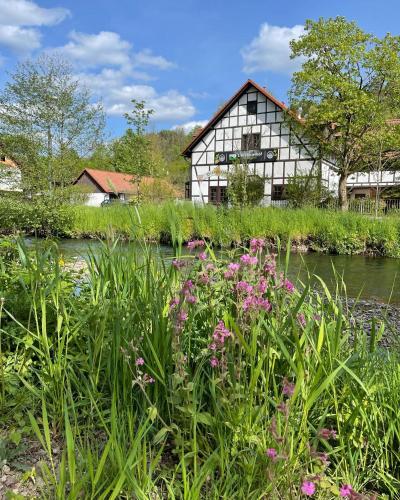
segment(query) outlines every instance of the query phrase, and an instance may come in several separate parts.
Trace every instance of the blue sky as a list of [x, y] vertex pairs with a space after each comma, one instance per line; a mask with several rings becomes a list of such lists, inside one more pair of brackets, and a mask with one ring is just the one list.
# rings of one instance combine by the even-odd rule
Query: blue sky
[[78, 78], [91, 89], [96, 99], [101, 97], [107, 114], [107, 131], [112, 136], [120, 134], [126, 128], [122, 114], [130, 109], [130, 98], [143, 99], [155, 110], [152, 129], [171, 128], [179, 125], [190, 126], [208, 119], [222, 102], [231, 96], [248, 77], [267, 87], [277, 97], [285, 101], [295, 63], [288, 58], [288, 40], [301, 34], [304, 21], [308, 18], [328, 17], [342, 15], [357, 22], [362, 28], [381, 36], [388, 32], [399, 34], [400, 5], [397, 0], [334, 0], [273, 1], [263, 0], [147, 0], [0, 0], [0, 88], [7, 79], [6, 72], [12, 70], [18, 60], [36, 56], [44, 51], [56, 51], [70, 60]]

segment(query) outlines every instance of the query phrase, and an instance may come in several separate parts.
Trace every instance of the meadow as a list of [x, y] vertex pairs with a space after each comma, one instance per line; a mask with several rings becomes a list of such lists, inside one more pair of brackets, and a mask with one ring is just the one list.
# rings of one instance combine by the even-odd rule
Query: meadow
[[251, 207], [240, 210], [236, 209], [219, 208], [209, 205], [203, 207], [187, 203], [143, 204], [136, 208], [124, 206], [117, 206], [104, 208], [88, 207], [77, 207], [70, 233], [73, 237], [93, 237], [106, 238], [113, 234], [126, 238], [143, 238], [149, 241], [173, 244], [198, 238], [204, 238], [214, 245], [223, 247], [247, 244], [252, 237], [262, 237], [274, 246], [278, 240], [285, 241], [291, 240], [293, 247], [334, 254], [369, 254], [393, 257], [400, 257], [400, 215], [385, 216], [378, 219], [368, 216], [350, 212], [346, 213], [313, 208], [293, 209], [282, 209], [270, 207]]
[[21, 474], [25, 482], [41, 480], [36, 496], [51, 499], [211, 499], [312, 498], [399, 499], [400, 481], [400, 361], [398, 351], [379, 348], [379, 340], [385, 333], [385, 324], [373, 324], [369, 338], [352, 320], [341, 282], [333, 296], [321, 282], [321, 293], [310, 289], [307, 283], [292, 283], [286, 277], [289, 251], [278, 269], [275, 255], [265, 252], [265, 240], [252, 238], [249, 250], [230, 250], [220, 261], [202, 239], [189, 242], [190, 254], [183, 257], [178, 245], [175, 258], [168, 263], [154, 256], [152, 248], [143, 243], [141, 250], [119, 251], [118, 241], [105, 243], [96, 255], [88, 254], [86, 272], [76, 272], [66, 267], [54, 242], [29, 251], [21, 241], [4, 240], [0, 247], [0, 460], [16, 471], [34, 443], [42, 449], [45, 459]]

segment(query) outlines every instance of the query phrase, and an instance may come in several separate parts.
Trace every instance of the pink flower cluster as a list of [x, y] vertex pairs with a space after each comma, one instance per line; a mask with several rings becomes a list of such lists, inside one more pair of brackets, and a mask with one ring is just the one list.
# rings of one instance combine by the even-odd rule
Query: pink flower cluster
[[218, 352], [222, 355], [224, 351], [225, 347], [225, 341], [233, 336], [229, 329], [227, 329], [223, 321], [221, 319], [216, 326], [213, 333], [212, 337], [212, 341], [208, 347], [211, 352], [216, 353], [211, 357], [210, 363], [213, 368], [219, 365], [219, 359], [215, 356]]
[[263, 298], [252, 295], [251, 295], [247, 297], [246, 297], [243, 302], [243, 310], [245, 311], [256, 310], [263, 310], [268, 312], [271, 310], [272, 306], [268, 299]]
[[252, 238], [250, 242], [250, 251], [251, 253], [255, 253], [258, 251], [263, 249], [265, 245], [265, 243], [264, 239], [258, 238]]
[[236, 290], [241, 297], [242, 301], [242, 307], [245, 312], [255, 311], [259, 310], [270, 311], [272, 306], [268, 299], [263, 296], [267, 289], [267, 282], [265, 278], [261, 277], [258, 283], [254, 286], [249, 283], [245, 281], [239, 281], [236, 285]]
[[290, 293], [293, 293], [295, 289], [295, 287], [292, 282], [287, 279], [285, 279], [283, 284], [284, 288]]
[[256, 256], [252, 256], [248, 254], [245, 254], [240, 257], [240, 261], [245, 265], [252, 266], [257, 264], [258, 262], [258, 260]]
[[205, 243], [203, 240], [193, 240], [188, 242], [187, 246], [189, 250], [193, 250], [199, 247], [204, 247]]
[[274, 278], [276, 278], [276, 263], [275, 256], [274, 254], [270, 254], [265, 257], [264, 266], [264, 272]]
[[238, 263], [230, 263], [227, 268], [228, 269], [224, 272], [224, 276], [226, 279], [230, 279], [234, 277], [238, 272], [240, 268], [240, 264]]
[[192, 290], [194, 289], [194, 285], [192, 280], [187, 280], [183, 285], [181, 292], [182, 292], [185, 301], [190, 304], [193, 304], [197, 302], [197, 298], [192, 294]]

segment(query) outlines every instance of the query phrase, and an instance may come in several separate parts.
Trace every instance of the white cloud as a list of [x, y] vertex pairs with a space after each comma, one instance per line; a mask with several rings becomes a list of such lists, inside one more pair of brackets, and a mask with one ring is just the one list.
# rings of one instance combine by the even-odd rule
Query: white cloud
[[58, 24], [66, 18], [70, 13], [68, 9], [58, 7], [49, 9], [40, 7], [35, 3], [29, 0], [0, 0], [0, 25], [27, 26], [46, 26]]
[[38, 30], [31, 28], [22, 28], [18, 26], [8, 25], [0, 25], [0, 45], [6, 46], [15, 52], [20, 53], [28, 52], [36, 49], [40, 47], [41, 43], [40, 44], [41, 35]]
[[6, 46], [13, 51], [19, 53], [27, 53], [40, 47], [41, 45], [41, 32], [34, 27], [56, 25], [69, 15], [69, 10], [62, 8], [42, 8], [32, 1], [26, 0], [0, 0], [0, 45]]
[[131, 43], [121, 38], [118, 33], [104, 31], [96, 34], [92, 34], [72, 32], [69, 36], [70, 40], [66, 45], [51, 50], [69, 58], [76, 68], [78, 80], [92, 91], [95, 96], [102, 98], [105, 110], [110, 115], [120, 116], [132, 110], [131, 99], [144, 100], [147, 107], [154, 110], [154, 119], [158, 121], [177, 120], [186, 120], [195, 114], [195, 109], [189, 98], [175, 90], [170, 90], [160, 93], [153, 86], [136, 83], [140, 81], [149, 81], [155, 78], [141, 68], [165, 70], [176, 66], [162, 56], [154, 54], [148, 48], [137, 52], [133, 51]]
[[137, 68], [141, 68], [152, 67], [161, 70], [165, 70], [174, 67], [175, 65], [162, 56], [153, 54], [149, 48], [135, 53], [132, 49], [132, 43], [122, 39], [118, 33], [108, 31], [104, 31], [94, 34], [82, 33], [73, 31], [69, 35], [70, 40], [66, 45], [51, 50], [62, 54], [70, 58], [72, 62], [82, 67], [91, 68], [105, 66], [117, 67], [121, 66], [126, 73], [130, 72], [135, 73], [138, 78], [141, 76], [145, 79], [150, 79], [148, 75], [142, 71], [138, 71]]
[[91, 67], [107, 65], [108, 66], [118, 66], [130, 64], [130, 52], [132, 47], [130, 43], [121, 39], [120, 35], [114, 32], [102, 31], [97, 34], [91, 34], [81, 33], [73, 31], [69, 35], [70, 41], [65, 46], [55, 49], [69, 58], [74, 62], [86, 67]]
[[296, 39], [304, 33], [304, 27], [301, 25], [296, 25], [292, 27], [288, 27], [274, 26], [264, 22], [261, 26], [258, 36], [251, 41], [249, 45], [245, 46], [241, 51], [244, 63], [243, 71], [249, 73], [267, 70], [278, 73], [290, 74], [299, 67], [299, 59], [291, 60], [289, 43], [292, 39]]
[[133, 60], [135, 66], [141, 66], [139, 67], [148, 66], [152, 66], [157, 68], [163, 70], [171, 68], [175, 66], [174, 64], [163, 57], [154, 55], [151, 50], [146, 49], [134, 55]]
[[146, 85], [126, 85], [110, 89], [109, 93], [104, 96], [104, 101], [106, 112], [111, 115], [121, 115], [132, 110], [131, 99], [144, 100], [147, 108], [154, 110], [154, 118], [158, 121], [178, 120], [190, 118], [195, 113], [195, 109], [189, 98], [175, 90], [170, 90], [164, 93], [158, 93], [154, 87]]
[[196, 121], [194, 120], [192, 121], [186, 122], [182, 124], [174, 125], [171, 130], [174, 130], [183, 129], [185, 133], [189, 133], [190, 132], [196, 128], [199, 127], [203, 128], [208, 122], [208, 120], [200, 120]]

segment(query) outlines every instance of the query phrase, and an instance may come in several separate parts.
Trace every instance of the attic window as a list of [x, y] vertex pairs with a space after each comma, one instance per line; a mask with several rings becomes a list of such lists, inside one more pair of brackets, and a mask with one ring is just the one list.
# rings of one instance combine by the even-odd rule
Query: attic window
[[247, 104], [247, 113], [250, 114], [257, 114], [257, 101], [249, 101]]
[[261, 146], [261, 136], [258, 132], [254, 134], [243, 134], [242, 139], [242, 145], [241, 149], [244, 151], [259, 150]]

